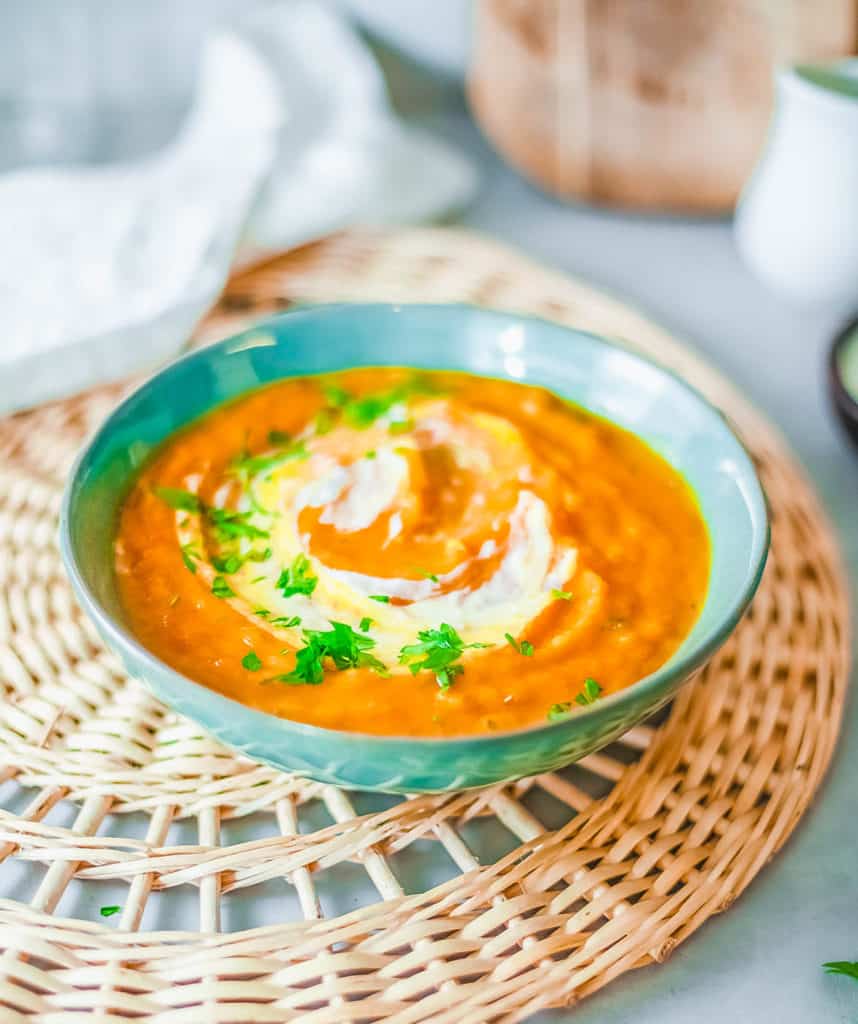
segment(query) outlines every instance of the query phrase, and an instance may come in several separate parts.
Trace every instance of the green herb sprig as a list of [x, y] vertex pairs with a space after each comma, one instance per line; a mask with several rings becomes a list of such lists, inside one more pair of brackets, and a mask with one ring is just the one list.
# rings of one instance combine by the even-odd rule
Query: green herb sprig
[[221, 599], [228, 599], [236, 595], [222, 575], [216, 575], [213, 580], [211, 590], [213, 595]]
[[822, 966], [827, 974], [837, 974], [846, 976], [858, 981], [858, 961], [833, 961], [824, 963]]
[[550, 707], [547, 716], [549, 720], [554, 721], [560, 720], [568, 716], [574, 709], [575, 704], [585, 706], [595, 703], [602, 693], [602, 688], [593, 678], [587, 678], [584, 682], [582, 690], [574, 697], [574, 703], [570, 701], [556, 703]]
[[407, 666], [414, 676], [421, 670], [432, 671], [440, 688], [445, 690], [452, 686], [455, 678], [463, 672], [464, 668], [459, 662], [465, 650], [475, 648], [486, 648], [494, 645], [477, 642], [466, 644], [456, 630], [448, 623], [441, 623], [439, 627], [418, 631], [418, 643], [403, 646], [400, 651], [399, 662]]
[[508, 632], [503, 635], [511, 647], [519, 654], [526, 657], [531, 657], [534, 653], [534, 649], [533, 644], [526, 640], [518, 641]]
[[201, 512], [202, 506], [201, 499], [196, 495], [181, 489], [163, 486], [156, 486], [151, 489], [155, 495], [173, 509], [193, 513]]
[[[328, 407], [329, 415], [340, 415], [347, 425], [357, 429], [367, 429], [397, 405], [406, 402], [415, 395], [438, 394], [438, 389], [425, 375], [415, 374], [411, 379], [384, 391], [357, 396], [335, 384], [325, 385], [324, 392]], [[391, 423], [391, 433], [400, 433], [413, 428], [413, 423], [408, 419]]]
[[282, 591], [284, 597], [297, 594], [312, 595], [318, 583], [318, 578], [312, 571], [311, 562], [302, 552], [295, 557], [291, 565], [282, 571], [275, 586]]
[[332, 621], [330, 631], [304, 630], [305, 645], [296, 652], [296, 664], [292, 672], [273, 677], [273, 681], [281, 682], [291, 685], [318, 685], [324, 680], [325, 660], [330, 659], [337, 670], [361, 667], [368, 667], [382, 675], [389, 675], [387, 668], [377, 657], [370, 653], [376, 645], [376, 641], [342, 622]]

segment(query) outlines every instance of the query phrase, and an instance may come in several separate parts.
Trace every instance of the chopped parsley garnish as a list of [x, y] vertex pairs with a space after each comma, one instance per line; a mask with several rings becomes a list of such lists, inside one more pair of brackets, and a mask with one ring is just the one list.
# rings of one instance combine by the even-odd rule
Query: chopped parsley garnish
[[555, 588], [551, 590], [551, 597], [556, 600], [563, 600], [568, 601], [572, 599], [573, 593]]
[[[325, 398], [332, 411], [339, 411], [347, 424], [357, 429], [366, 429], [396, 406], [407, 401], [414, 394], [434, 394], [439, 391], [428, 379], [416, 373], [410, 380], [397, 385], [386, 391], [357, 396], [334, 384], [329, 384], [324, 387]], [[391, 434], [411, 429], [413, 425], [412, 421], [404, 420], [390, 425]]]
[[206, 512], [213, 531], [220, 541], [234, 540], [238, 538], [257, 539], [266, 539], [270, 538], [270, 533], [259, 528], [248, 522], [252, 512], [241, 512], [228, 509], [209, 507]]
[[360, 631], [365, 633], [370, 629], [373, 624], [373, 620], [369, 617], [365, 617], [361, 619], [359, 626]]
[[399, 662], [408, 666], [413, 675], [422, 670], [433, 672], [439, 686], [443, 689], [447, 689], [453, 684], [454, 678], [464, 671], [463, 666], [457, 663], [467, 648], [491, 648], [491, 644], [477, 642], [466, 644], [456, 630], [447, 623], [442, 623], [439, 627], [418, 631], [418, 643], [403, 646], [400, 651]]
[[329, 405], [337, 409], [342, 408], [352, 400], [352, 396], [350, 392], [334, 384], [329, 384], [324, 387], [325, 397]]
[[311, 595], [318, 584], [318, 578], [314, 575], [308, 558], [303, 553], [296, 556], [291, 565], [282, 571], [276, 585], [282, 592], [284, 597], [299, 594]]
[[257, 474], [265, 472], [283, 463], [297, 459], [309, 459], [310, 453], [304, 441], [291, 442], [291, 440], [279, 450], [270, 454], [252, 455], [245, 452], [232, 461], [229, 468], [232, 474], [244, 479]]
[[[247, 561], [260, 562], [268, 560], [272, 554], [272, 550], [269, 546], [263, 550], [252, 550], [243, 556], [235, 552], [230, 553], [224, 556], [213, 556], [211, 560], [213, 566], [218, 572], [228, 575], [236, 573]], [[265, 575], [257, 578], [253, 582], [264, 579]]]
[[332, 621], [330, 630], [324, 631], [304, 630], [305, 646], [296, 651], [296, 663], [292, 672], [274, 677], [274, 680], [292, 685], [319, 685], [323, 680], [325, 659], [330, 659], [338, 670], [360, 667], [369, 667], [383, 675], [388, 675], [386, 666], [369, 651], [376, 646], [376, 641], [355, 631], [345, 623]]
[[[593, 678], [586, 678], [582, 690], [574, 697], [574, 703], [582, 706], [586, 706], [595, 703], [602, 693], [602, 688]], [[562, 719], [575, 709], [572, 701], [568, 701], [551, 705], [547, 716], [549, 720], [554, 721]]]
[[858, 981], [858, 961], [834, 961], [832, 962], [827, 962], [822, 965], [826, 973], [831, 974], [838, 974], [846, 976]]
[[439, 583], [439, 576], [431, 572], [420, 570], [423, 577], [435, 583]]
[[277, 617], [271, 620], [272, 625], [280, 626], [286, 628], [292, 628], [301, 625], [302, 620], [300, 616], [295, 615], [290, 617]]
[[390, 603], [391, 599], [388, 595], [368, 595], [370, 600], [375, 601], [379, 603]]
[[289, 444], [292, 439], [291, 434], [285, 431], [275, 429], [269, 430], [268, 437], [269, 443], [273, 446], [281, 447]]
[[582, 691], [577, 694], [575, 698], [575, 702], [580, 705], [585, 706], [594, 703], [602, 695], [602, 688], [593, 678], [586, 678]]
[[198, 496], [182, 489], [162, 486], [154, 486], [153, 493], [173, 509], [196, 513], [201, 512], [202, 502]]
[[273, 516], [274, 513], [262, 506], [258, 500], [252, 486], [248, 482], [246, 489], [246, 494], [252, 510], [256, 513], [267, 516]]
[[521, 655], [528, 657], [532, 656], [534, 653], [534, 647], [529, 641], [525, 640], [519, 642], [509, 633], [505, 633], [504, 636], [507, 641], [514, 650]]
[[270, 610], [263, 608], [258, 608], [254, 610], [253, 614], [258, 616], [264, 619], [270, 615]]
[[222, 575], [217, 575], [213, 580], [211, 589], [214, 596], [223, 599], [236, 596]]
[[234, 554], [230, 554], [225, 557], [217, 556], [213, 556], [211, 561], [214, 568], [220, 573], [227, 575], [236, 573], [241, 567], [244, 560], [240, 555]]
[[334, 424], [334, 413], [329, 408], [322, 408], [316, 415], [314, 423], [314, 431], [317, 436], [322, 436], [330, 432]]
[[390, 423], [388, 429], [388, 433], [394, 436], [412, 431], [415, 425], [413, 419], [406, 419], [404, 420], [398, 420]]
[[264, 574], [259, 576], [255, 577], [251, 580], [251, 584], [255, 584], [260, 582], [268, 578]]
[[117, 905], [111, 905], [109, 906], [102, 906], [99, 911], [101, 916], [106, 918], [113, 916], [121, 911], [121, 907]]
[[195, 546], [191, 543], [181, 545], [180, 550], [182, 559], [185, 566], [191, 573], [196, 574], [196, 560], [201, 557], [196, 550]]
[[262, 666], [262, 661], [255, 652], [251, 650], [241, 659], [241, 663], [244, 668], [249, 671], [258, 671]]
[[374, 460], [377, 456], [377, 452], [373, 449], [364, 452], [364, 458], [370, 460]]

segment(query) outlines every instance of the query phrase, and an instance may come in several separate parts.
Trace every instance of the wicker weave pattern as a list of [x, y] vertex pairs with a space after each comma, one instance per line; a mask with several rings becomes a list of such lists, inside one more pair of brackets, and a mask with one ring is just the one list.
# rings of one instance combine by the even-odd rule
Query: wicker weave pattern
[[[27, 859], [45, 867], [28, 903], [0, 900], [0, 1019], [56, 1024], [133, 1015], [158, 1024], [213, 1022], [517, 1021], [540, 1008], [581, 999], [626, 970], [660, 960], [710, 916], [728, 906], [786, 840], [818, 787], [838, 733], [848, 672], [849, 638], [844, 580], [829, 526], [807, 484], [768, 425], [718, 376], [662, 331], [617, 302], [482, 239], [456, 230], [347, 234], [237, 276], [200, 338], [208, 340], [289, 302], [346, 299], [467, 301], [532, 312], [617, 337], [675, 367], [729, 413], [757, 459], [774, 515], [772, 556], [759, 597], [725, 649], [677, 699], [666, 724], [636, 728], [618, 744], [570, 770], [482, 792], [417, 798], [358, 816], [349, 795], [242, 761], [160, 706], [121, 671], [75, 606], [58, 561], [54, 538], [61, 484], [75, 449], [121, 394], [115, 387], [0, 422], [0, 678], [7, 696], [0, 710], [0, 776], [21, 800], [16, 812], [0, 810], [0, 861]], [[284, 878], [299, 901], [303, 920], [231, 934], [218, 933], [222, 894]], [[123, 879], [129, 886], [118, 925], [56, 918], [53, 913], [71, 879]], [[317, 884], [325, 871], [348, 862], [363, 867], [380, 901], [342, 916], [322, 917]], [[152, 890], [195, 885], [199, 902], [200, 933], [148, 933], [143, 915]], [[431, 840], [448, 855], [455, 877], [425, 892], [405, 894], [397, 871], [418, 840]], [[493, 815], [516, 839], [516, 848], [497, 863], [481, 866], [462, 834], [471, 819]], [[279, 836], [224, 845], [222, 823], [254, 811], [268, 815]], [[133, 840], [108, 833], [107, 814], [145, 811], [147, 834]], [[169, 826], [180, 817], [196, 821], [197, 845], [167, 846]], [[550, 830], [533, 810], [548, 793], [566, 824]], [[323, 807], [330, 825], [300, 833], [299, 816]], [[49, 822], [60, 801], [73, 801], [78, 815], [70, 827]]]

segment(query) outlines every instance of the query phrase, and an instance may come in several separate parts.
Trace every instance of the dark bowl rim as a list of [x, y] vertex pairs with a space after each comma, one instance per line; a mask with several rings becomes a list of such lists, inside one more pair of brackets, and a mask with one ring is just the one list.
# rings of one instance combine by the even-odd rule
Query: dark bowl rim
[[[756, 593], [767, 562], [771, 533], [768, 501], [750, 454], [722, 411], [671, 368], [607, 337], [531, 314], [491, 309], [467, 303], [340, 302], [305, 305], [270, 316], [218, 341], [187, 352], [163, 366], [123, 398], [82, 445], [67, 477], [60, 510], [59, 545], [67, 575], [85, 612], [118, 649], [129, 649], [149, 668], [165, 673], [176, 682], [204, 692], [209, 699], [233, 709], [249, 720], [280, 723], [284, 731], [296, 730], [307, 737], [322, 736], [331, 740], [354, 741], [382, 746], [388, 749], [426, 745], [433, 748], [503, 745], [539, 734], [565, 730], [586, 719], [596, 721], [649, 690], [655, 708], [661, 689], [665, 700], [718, 650], [735, 628]], [[755, 531], [745, 583], [720, 621], [676, 662], [670, 660], [623, 689], [582, 707], [566, 719], [548, 720], [512, 730], [441, 737], [386, 735], [332, 729], [277, 716], [234, 700], [188, 677], [157, 657], [103, 607], [81, 573], [71, 536], [71, 510], [81, 473], [100, 440], [131, 405], [154, 383], [187, 363], [204, 360], [210, 353], [229, 349], [236, 342], [263, 333], [272, 325], [288, 318], [382, 310], [395, 313], [469, 313], [507, 322], [527, 322], [585, 338], [666, 375], [719, 420], [736, 447], [756, 488], [755, 503], [762, 520], [762, 529]]]
[[829, 349], [828, 362], [828, 370], [829, 384], [839, 412], [844, 416], [849, 418], [853, 425], [858, 429], [858, 401], [846, 388], [840, 368], [839, 361], [840, 352], [858, 331], [858, 317], [854, 317], [845, 323], [836, 333]]

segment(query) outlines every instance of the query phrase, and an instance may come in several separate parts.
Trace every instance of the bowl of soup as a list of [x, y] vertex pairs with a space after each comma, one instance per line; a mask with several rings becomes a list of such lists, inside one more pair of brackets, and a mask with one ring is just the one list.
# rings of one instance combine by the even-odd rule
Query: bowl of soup
[[63, 505], [60, 546], [78, 597], [110, 649], [164, 702], [249, 758], [332, 784], [405, 793], [481, 786], [555, 769], [598, 749], [665, 704], [730, 634], [758, 585], [768, 549], [767, 505], [750, 459], [718, 411], [672, 373], [604, 339], [536, 319], [464, 306], [352, 305], [310, 307], [279, 316], [167, 366], [120, 405], [94, 436], [73, 470]]

